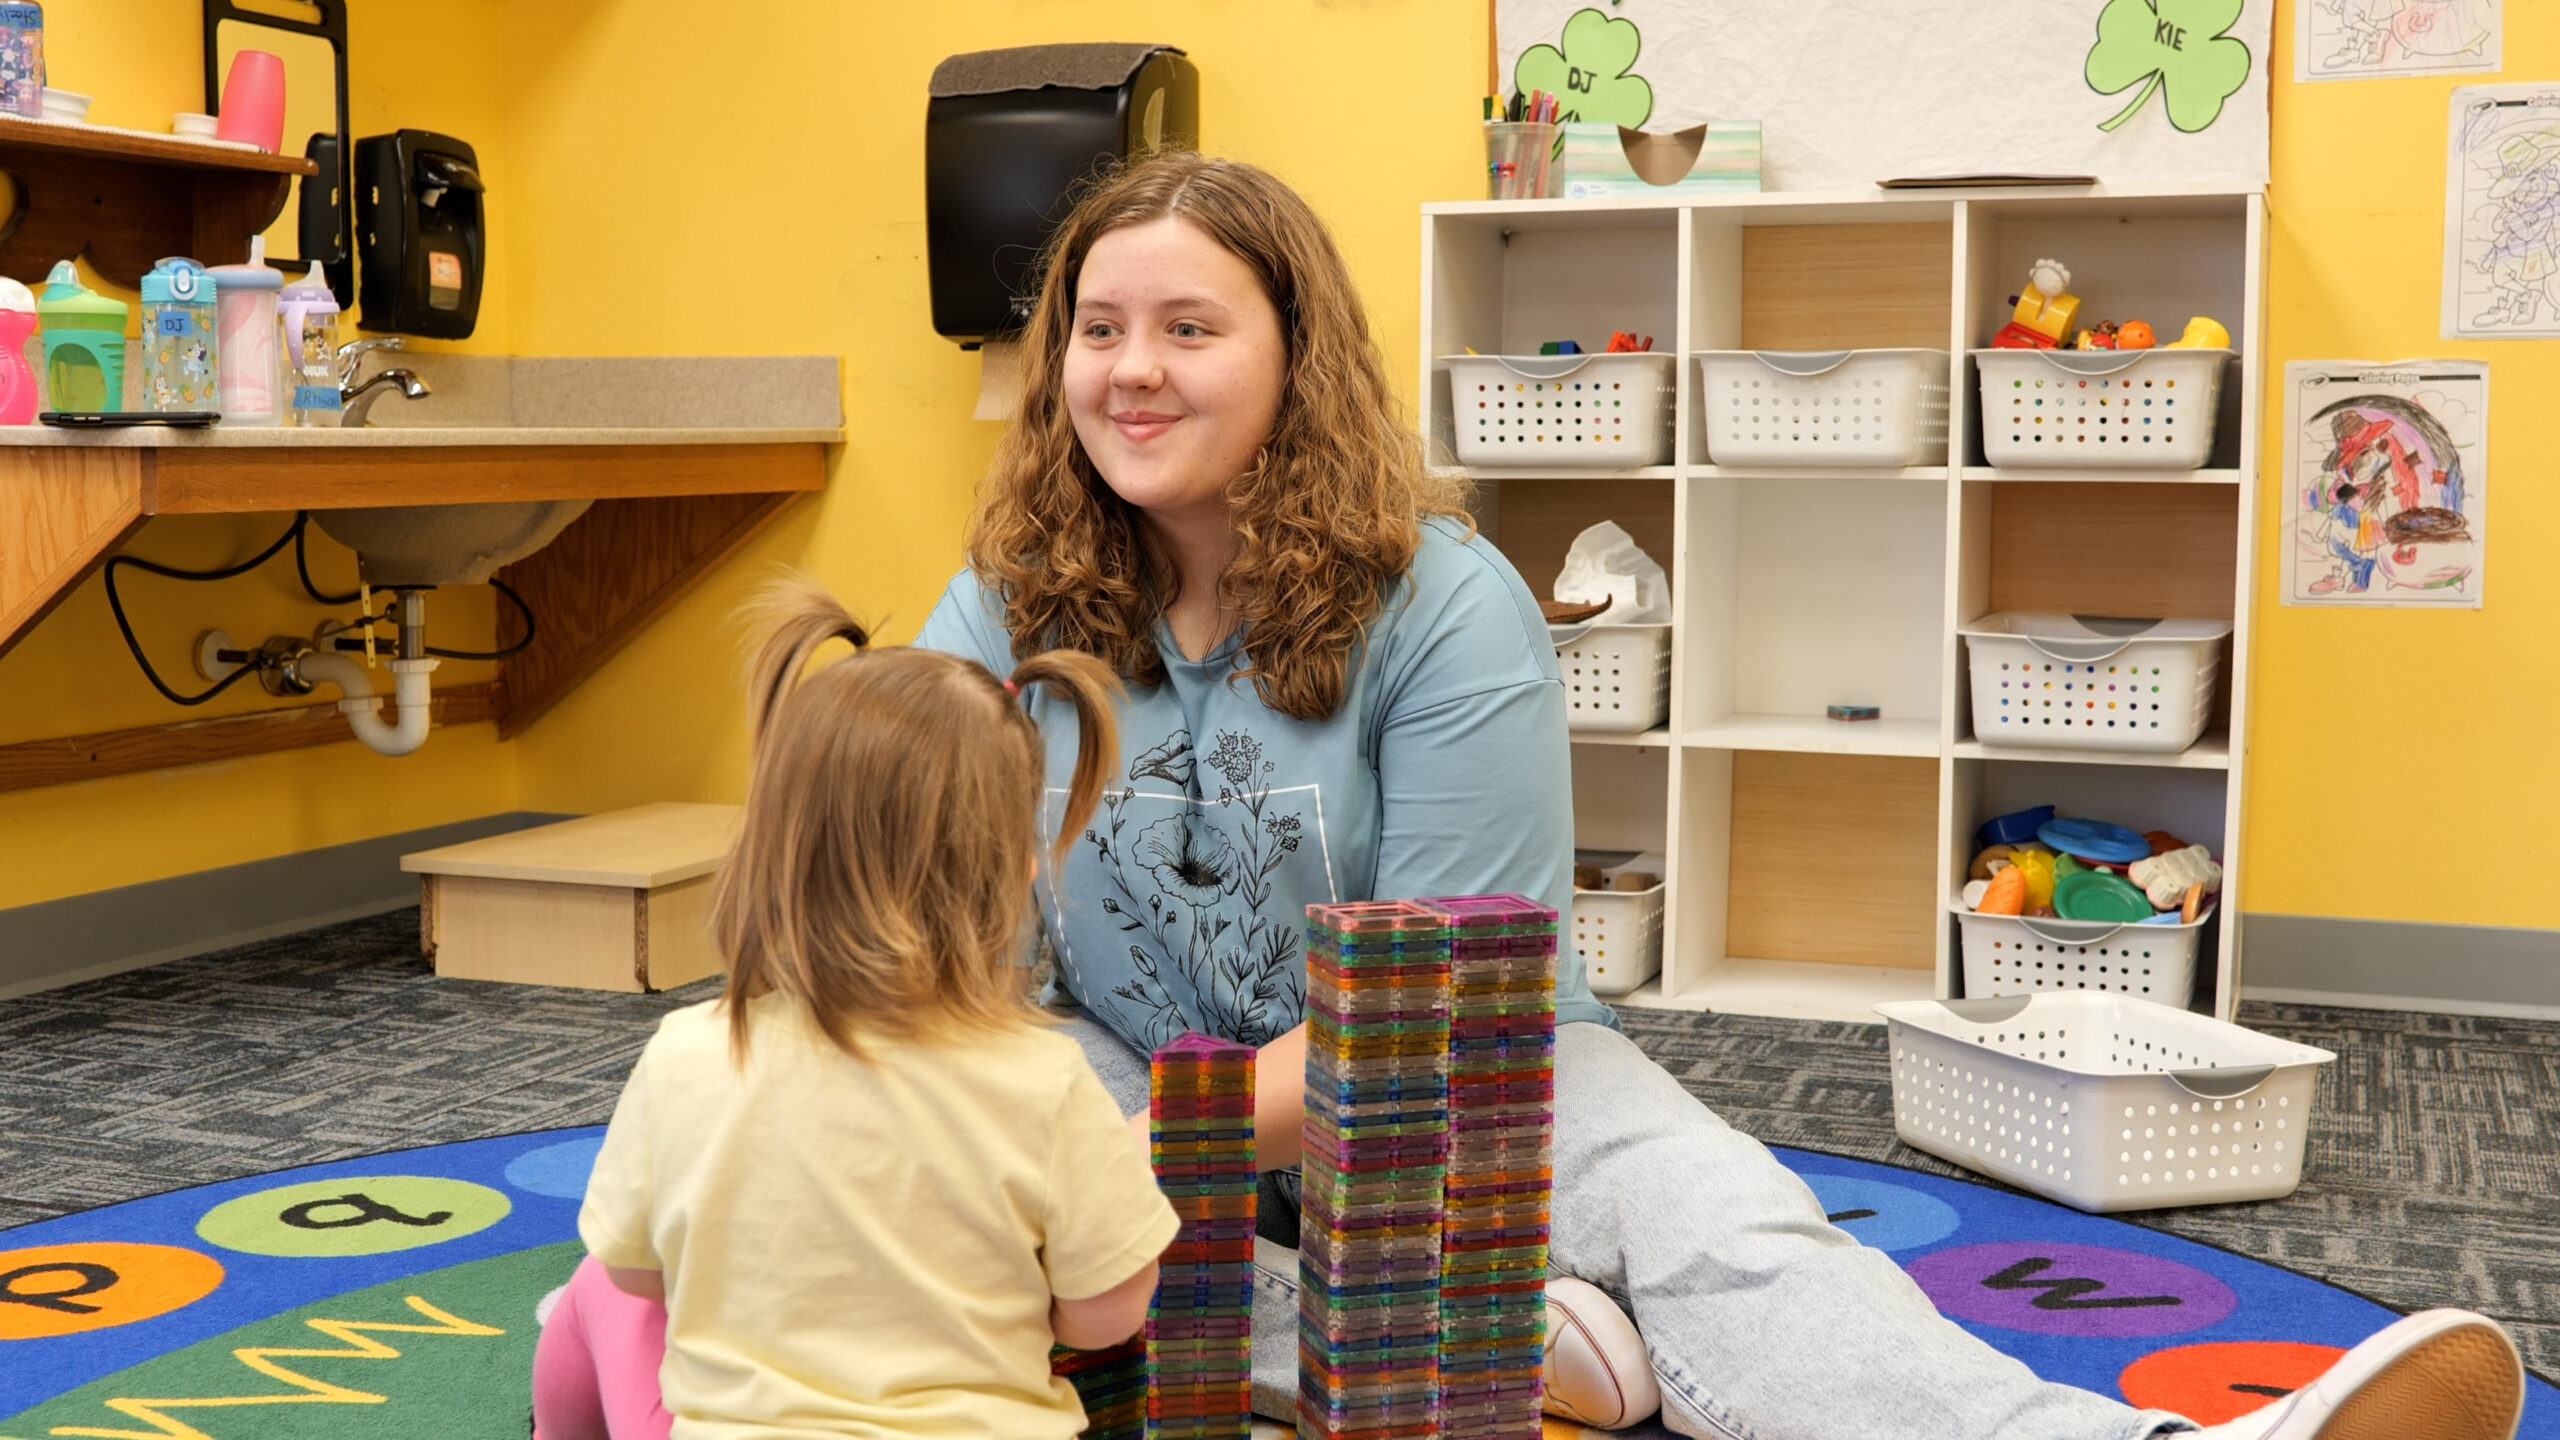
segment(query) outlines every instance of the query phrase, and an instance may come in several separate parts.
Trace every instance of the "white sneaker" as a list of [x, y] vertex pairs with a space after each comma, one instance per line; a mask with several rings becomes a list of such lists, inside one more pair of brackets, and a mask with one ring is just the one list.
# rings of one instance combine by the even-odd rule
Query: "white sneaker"
[[2512, 1341], [2494, 1321], [2467, 1311], [2435, 1308], [2399, 1320], [2355, 1347], [2319, 1378], [2283, 1400], [2245, 1417], [2199, 1431], [2193, 1440], [2470, 1440], [2513, 1440], [2524, 1401], [2524, 1372]]
[[1602, 1290], [1578, 1279], [1554, 1276], [1546, 1286], [1545, 1409], [1547, 1414], [1609, 1431], [1628, 1427], [1653, 1415], [1661, 1405], [1660, 1391], [1643, 1340], [1631, 1321]]

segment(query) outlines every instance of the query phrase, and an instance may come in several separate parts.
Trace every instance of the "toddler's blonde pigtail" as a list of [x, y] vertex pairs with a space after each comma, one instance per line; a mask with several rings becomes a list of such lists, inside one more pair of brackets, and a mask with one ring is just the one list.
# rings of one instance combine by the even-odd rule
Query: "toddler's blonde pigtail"
[[1078, 723], [1078, 752], [1051, 860], [1061, 864], [1089, 821], [1099, 801], [1104, 784], [1117, 765], [1119, 750], [1115, 707], [1122, 686], [1108, 665], [1086, 653], [1052, 649], [1019, 662], [1008, 684], [1017, 691], [1039, 683], [1073, 705]]
[[868, 648], [871, 633], [828, 591], [805, 577], [793, 575], [770, 586], [744, 609], [747, 624], [765, 635], [750, 665], [748, 687], [752, 738], [761, 742], [782, 703], [817, 651], [830, 640], [845, 639], [858, 651]]

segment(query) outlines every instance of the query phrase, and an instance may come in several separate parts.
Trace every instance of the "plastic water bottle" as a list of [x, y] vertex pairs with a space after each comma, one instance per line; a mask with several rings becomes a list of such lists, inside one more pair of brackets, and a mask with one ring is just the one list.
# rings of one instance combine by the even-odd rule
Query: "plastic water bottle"
[[314, 261], [307, 276], [282, 290], [278, 301], [282, 356], [294, 425], [332, 427], [338, 426], [343, 406], [335, 371], [338, 324], [342, 308], [324, 278], [321, 266]]
[[217, 377], [216, 283], [203, 267], [191, 258], [175, 257], [161, 260], [141, 281], [143, 362], [142, 371], [144, 407], [157, 413], [218, 410]]
[[215, 282], [219, 362], [219, 401], [225, 425], [270, 426], [281, 424], [279, 344], [279, 295], [284, 275], [263, 263], [263, 237], [252, 237], [248, 264], [214, 267], [209, 273]]
[[35, 373], [26, 360], [26, 348], [37, 323], [34, 294], [22, 283], [0, 277], [0, 425], [25, 425], [33, 422], [39, 409], [39, 389]]

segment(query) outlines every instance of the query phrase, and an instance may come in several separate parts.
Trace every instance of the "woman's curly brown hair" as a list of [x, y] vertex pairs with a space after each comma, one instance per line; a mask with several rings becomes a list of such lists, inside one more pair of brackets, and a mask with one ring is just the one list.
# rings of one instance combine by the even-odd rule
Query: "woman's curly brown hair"
[[1050, 239], [1036, 306], [1023, 337], [1021, 410], [1001, 442], [970, 527], [966, 554], [980, 581], [1001, 598], [1017, 657], [1062, 647], [1094, 654], [1134, 685], [1155, 686], [1165, 676], [1154, 623], [1178, 595], [1179, 576], [1152, 548], [1142, 517], [1106, 485], [1079, 442], [1062, 391], [1063, 360], [1073, 334], [1077, 280], [1094, 243], [1110, 231], [1175, 216], [1197, 227], [1251, 268], [1280, 317], [1287, 357], [1277, 417], [1255, 465], [1230, 483], [1228, 501], [1237, 548], [1220, 584], [1244, 627], [1245, 667], [1264, 705], [1298, 719], [1328, 719], [1342, 702], [1354, 653], [1392, 584], [1410, 566], [1425, 515], [1464, 513], [1464, 481], [1427, 472], [1419, 442], [1395, 400], [1346, 266], [1324, 225], [1288, 185], [1251, 164], [1174, 151], [1138, 161], [1099, 180]]

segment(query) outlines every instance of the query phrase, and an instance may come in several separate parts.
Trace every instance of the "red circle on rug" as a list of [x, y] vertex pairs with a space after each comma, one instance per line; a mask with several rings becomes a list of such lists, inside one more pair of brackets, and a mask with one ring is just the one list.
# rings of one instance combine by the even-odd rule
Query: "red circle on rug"
[[2316, 1380], [2348, 1352], [2338, 1347], [2298, 1342], [2256, 1341], [2194, 1344], [2154, 1352], [2130, 1364], [2119, 1376], [2120, 1393], [2136, 1408], [2168, 1410], [2204, 1425], [2220, 1424], [2253, 1412]]
[[0, 1252], [0, 1340], [41, 1338], [115, 1327], [158, 1316], [203, 1298], [221, 1283], [225, 1269], [216, 1259], [195, 1251], [157, 1244], [91, 1241]]

